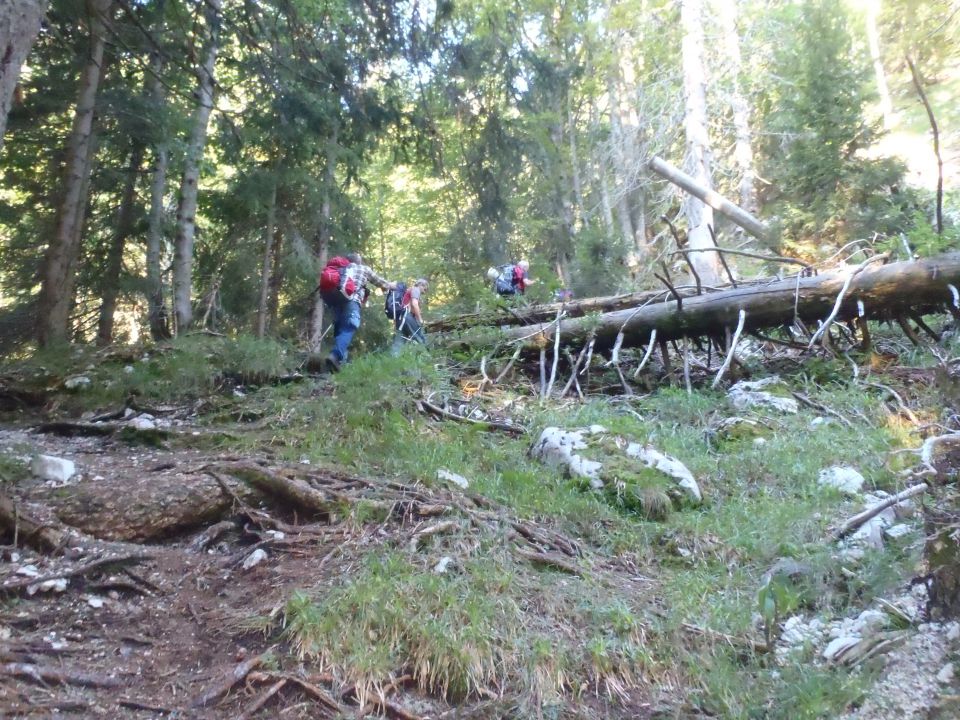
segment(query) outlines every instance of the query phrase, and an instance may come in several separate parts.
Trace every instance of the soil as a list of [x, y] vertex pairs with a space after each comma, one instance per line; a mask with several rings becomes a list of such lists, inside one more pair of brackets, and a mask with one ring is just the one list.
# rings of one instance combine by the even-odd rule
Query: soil
[[[185, 494], [171, 496], [167, 520], [177, 518], [177, 505], [188, 505], [217, 483], [195, 471], [214, 457], [201, 451], [142, 448], [108, 437], [62, 437], [17, 430], [0, 430], [0, 452], [23, 455], [38, 452], [75, 460], [78, 470], [69, 491], [33, 477], [16, 484], [15, 497], [24, 509], [45, 511], [50, 522], [63, 522], [96, 534], [116, 553], [133, 550], [151, 559], [137, 564], [107, 566], [70, 580], [64, 591], [10, 592], [0, 599], [0, 717], [160, 717], [237, 718], [287, 673], [332, 696], [353, 715], [362, 716], [349, 694], [343, 695], [335, 679], [298, 665], [286, 648], [227, 691], [224, 681], [239, 665], [271, 649], [264, 625], [279, 626], [292, 589], [317, 589], [349, 571], [357, 558], [389, 539], [374, 528], [306, 523], [304, 518], [274, 516], [286, 531], [282, 536], [248, 524], [230, 531], [204, 551], [190, 545], [214, 517], [195, 528], [171, 523], [154, 527], [151, 539], [132, 536], [127, 530], [158, 488], [187, 487]], [[23, 581], [31, 570], [42, 576], [77, 567], [102, 553], [67, 548], [50, 555], [22, 547], [4, 546], [0, 555], [0, 585]], [[289, 680], [253, 717], [313, 718], [335, 716], [298, 684]], [[12, 663], [27, 664], [62, 673], [93, 676], [94, 683], [112, 687], [86, 687], [23, 675]], [[391, 700], [398, 706], [424, 707], [427, 698], [416, 698], [415, 689], [401, 687]], [[222, 685], [225, 693], [202, 708], [192, 707], [203, 694]], [[248, 570], [241, 565], [256, 547], [266, 551], [267, 558]], [[229, 505], [219, 515], [233, 516]], [[443, 710], [431, 699], [429, 709]]]

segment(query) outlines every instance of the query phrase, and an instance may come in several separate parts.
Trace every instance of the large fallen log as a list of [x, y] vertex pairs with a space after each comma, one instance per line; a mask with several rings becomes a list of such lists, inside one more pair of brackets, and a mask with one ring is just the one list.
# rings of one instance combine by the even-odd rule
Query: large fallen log
[[[608, 296], [586, 298], [564, 303], [554, 303], [524, 307], [499, 306], [496, 310], [476, 312], [441, 318], [425, 323], [426, 330], [431, 333], [443, 332], [480, 326], [492, 327], [547, 322], [555, 318], [561, 308], [567, 318], [582, 317], [589, 314], [610, 312], [627, 308], [632, 308], [649, 301], [666, 299], [670, 294], [668, 290], [644, 291]], [[686, 288], [678, 290], [682, 296], [693, 294], [695, 290]]]
[[[956, 291], [948, 286], [960, 286], [960, 252], [925, 259], [859, 268], [850, 267], [824, 273], [815, 277], [797, 277], [683, 298], [615, 311], [596, 316], [563, 319], [559, 324], [561, 344], [581, 346], [593, 335], [596, 350], [612, 348], [622, 330], [622, 347], [636, 346], [648, 343], [652, 331], [656, 329], [658, 341], [704, 336], [722, 336], [726, 328], [736, 327], [741, 309], [745, 314], [745, 331], [751, 331], [791, 324], [795, 318], [814, 325], [829, 318], [841, 321], [859, 316], [861, 304], [864, 317], [879, 319], [895, 318], [907, 313], [954, 304]], [[472, 339], [467, 335], [447, 340], [447, 344], [473, 345], [495, 342], [520, 343], [528, 350], [538, 350], [552, 345], [557, 322], [543, 322], [538, 324], [505, 328], [495, 337], [488, 334]], [[847, 284], [838, 308], [833, 307]]]

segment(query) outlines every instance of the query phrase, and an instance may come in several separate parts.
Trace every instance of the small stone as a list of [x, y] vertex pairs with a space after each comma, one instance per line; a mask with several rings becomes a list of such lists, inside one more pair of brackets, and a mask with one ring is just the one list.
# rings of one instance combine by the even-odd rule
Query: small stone
[[305, 455], [301, 455], [299, 459], [299, 463], [305, 465], [310, 465], [311, 463], [309, 456]]
[[589, 426], [588, 430], [588, 434], [595, 435], [608, 433], [607, 428], [598, 424], [594, 424]]
[[948, 641], [955, 642], [960, 639], [960, 623], [952, 622], [947, 629], [946, 636]]
[[28, 564], [21, 567], [16, 571], [18, 575], [22, 575], [26, 577], [37, 577], [40, 575], [39, 571], [35, 565], [31, 564]]
[[95, 609], [99, 609], [104, 606], [106, 601], [102, 598], [97, 596], [91, 596], [87, 598], [87, 604], [91, 607]]
[[859, 643], [861, 638], [854, 636], [840, 636], [830, 642], [823, 651], [822, 656], [829, 661], [837, 661], [841, 660], [843, 655]]
[[135, 429], [141, 431], [156, 429], [156, 423], [150, 418], [143, 416], [139, 416], [130, 421], [130, 426]]
[[64, 387], [69, 390], [81, 389], [89, 387], [91, 384], [90, 378], [85, 376], [79, 375], [81, 376], [75, 376], [68, 378], [64, 381]]
[[133, 408], [127, 407], [124, 411], [123, 418], [126, 419], [130, 418], [132, 416], [137, 412], [132, 409]]
[[444, 556], [439, 560], [433, 568], [433, 574], [444, 574], [454, 559], [449, 556]]
[[809, 425], [813, 428], [820, 426], [826, 423], [828, 421], [823, 417], [819, 416], [812, 419]]
[[128, 375], [133, 374], [134, 370], [134, 366], [128, 365], [124, 367], [123, 372]]
[[764, 446], [767, 443], [767, 439], [762, 437], [758, 437], [753, 440], [753, 444], [758, 447]]
[[469, 488], [469, 481], [463, 476], [448, 470], [442, 468], [437, 470], [437, 478], [442, 481], [447, 481], [465, 490]]
[[863, 476], [855, 469], [847, 466], [834, 466], [821, 471], [818, 478], [818, 484], [822, 486], [831, 487], [839, 491], [844, 494], [853, 496], [858, 494], [862, 488], [865, 481]]
[[269, 535], [272, 538], [276, 540], [283, 540], [286, 536], [284, 532], [275, 530], [267, 530], [265, 534]]
[[936, 679], [942, 684], [948, 684], [953, 681], [955, 673], [953, 663], [947, 663], [937, 674]]
[[861, 635], [868, 635], [878, 632], [886, 627], [889, 621], [889, 617], [886, 613], [876, 610], [864, 610], [856, 619], [852, 625], [854, 632]]
[[34, 457], [31, 465], [31, 469], [34, 475], [42, 479], [53, 482], [61, 483], [65, 483], [75, 474], [76, 470], [75, 464], [72, 461], [48, 455], [39, 455]]
[[242, 563], [242, 567], [244, 570], [248, 570], [259, 564], [267, 558], [267, 553], [261, 548], [251, 553]]

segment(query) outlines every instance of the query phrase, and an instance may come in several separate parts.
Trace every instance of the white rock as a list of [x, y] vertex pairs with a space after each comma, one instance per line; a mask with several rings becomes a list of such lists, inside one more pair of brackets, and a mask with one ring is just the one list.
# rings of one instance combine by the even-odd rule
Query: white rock
[[629, 443], [626, 450], [628, 456], [637, 459], [648, 467], [653, 468], [675, 479], [679, 485], [695, 503], [702, 503], [702, 495], [698, 484], [690, 471], [682, 462], [675, 458], [661, 453], [650, 446], [643, 446], [637, 443]]
[[248, 570], [259, 564], [268, 557], [265, 550], [260, 548], [253, 552], [243, 561], [242, 566], [243, 570]]
[[831, 641], [822, 652], [822, 656], [829, 661], [839, 661], [846, 652], [857, 645], [861, 641], [861, 637], [851, 636], [841, 636]]
[[775, 375], [758, 381], [741, 381], [732, 386], [728, 392], [728, 396], [734, 406], [740, 410], [748, 409], [752, 407], [765, 407], [789, 414], [796, 414], [799, 409], [798, 402], [793, 398], [774, 395], [762, 389], [781, 383], [780, 378]]
[[451, 471], [444, 469], [438, 469], [437, 474], [438, 479], [442, 481], [446, 481], [454, 484], [462, 489], [468, 489], [469, 485], [469, 481], [464, 477]]
[[61, 593], [66, 590], [68, 583], [68, 579], [64, 578], [57, 578], [42, 582], [42, 583], [31, 585], [27, 587], [27, 594], [32, 595], [39, 591], [40, 592], [48, 592]]
[[947, 663], [937, 674], [936, 679], [943, 684], [948, 684], [952, 682], [954, 678], [954, 667], [952, 663]]
[[556, 427], [548, 427], [543, 430], [539, 439], [532, 449], [530, 453], [550, 466], [564, 468], [571, 476], [589, 479], [591, 487], [598, 488], [604, 486], [599, 477], [599, 472], [602, 468], [602, 464], [588, 459], [581, 456], [573, 451], [587, 448], [583, 431], [569, 431]]
[[955, 642], [960, 639], [960, 623], [953, 622], [948, 625], [946, 635], [947, 639], [952, 642]]
[[889, 621], [889, 617], [886, 613], [876, 610], [864, 610], [856, 619], [853, 624], [854, 633], [861, 635], [869, 635], [878, 632], [886, 627]]
[[127, 419], [134, 415], [136, 411], [129, 407], [126, 407], [124, 411], [123, 418]]
[[284, 532], [275, 530], [267, 530], [265, 534], [276, 540], [283, 540], [286, 536]]
[[91, 607], [95, 609], [102, 608], [105, 604], [105, 599], [97, 596], [91, 596], [87, 598], [87, 604]]
[[134, 367], [130, 365], [128, 365], [124, 367], [123, 372], [128, 375], [132, 374], [134, 371]]
[[433, 568], [433, 573], [438, 574], [444, 574], [447, 570], [449, 565], [453, 562], [453, 558], [449, 556], [444, 556], [439, 560]]
[[31, 465], [31, 469], [34, 475], [45, 480], [54, 482], [63, 483], [67, 482], [76, 472], [75, 464], [72, 461], [48, 455], [39, 455], [34, 457]]
[[904, 523], [900, 523], [889, 527], [884, 530], [884, 535], [890, 539], [896, 539], [901, 538], [913, 532], [913, 527]]
[[822, 486], [831, 487], [839, 491], [844, 494], [853, 496], [858, 494], [862, 488], [865, 481], [864, 477], [854, 468], [845, 466], [834, 466], [820, 471], [818, 479], [818, 484]]
[[828, 421], [824, 417], [820, 416], [813, 418], [810, 422], [809, 427], [814, 428], [820, 426], [826, 423]]
[[594, 424], [589, 426], [588, 430], [588, 434], [593, 435], [604, 434], [608, 432], [604, 426], [598, 424]]
[[37, 577], [40, 575], [39, 571], [35, 565], [31, 564], [27, 564], [17, 569], [16, 573], [23, 576], [28, 577]]
[[129, 425], [136, 430], [151, 430], [156, 428], [155, 422], [151, 419], [145, 416], [138, 416], [129, 422]]
[[81, 376], [73, 376], [64, 380], [64, 387], [69, 390], [81, 389], [89, 387], [91, 384], [90, 378], [85, 376], [79, 375]]
[[753, 443], [755, 446], [759, 447], [763, 446], [767, 443], [767, 439], [762, 437], [756, 437], [758, 438], [754, 438]]

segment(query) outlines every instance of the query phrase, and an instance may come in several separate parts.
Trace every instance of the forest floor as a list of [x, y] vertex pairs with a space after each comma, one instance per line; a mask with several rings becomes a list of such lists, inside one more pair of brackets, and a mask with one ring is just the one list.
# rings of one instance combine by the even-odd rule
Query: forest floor
[[[772, 396], [797, 405], [742, 407], [726, 391], [709, 389], [713, 373], [694, 369], [692, 393], [674, 385], [659, 366], [640, 376], [632, 396], [610, 394], [619, 381], [599, 362], [582, 381], [585, 398], [540, 401], [522, 366], [483, 389], [474, 364], [416, 353], [364, 355], [335, 378], [294, 376], [296, 359], [269, 343], [191, 337], [170, 346], [39, 356], [0, 367], [0, 494], [15, 501], [15, 529], [0, 554], [0, 716], [297, 718], [385, 716], [399, 718], [533, 718], [752, 717], [949, 718], [959, 714], [960, 626], [928, 596], [930, 508], [954, 517], [959, 454], [945, 441], [924, 466], [918, 454], [924, 440], [960, 430], [960, 373], [957, 344], [915, 350], [878, 330], [880, 353], [837, 360], [755, 345], [744, 348], [740, 377], [780, 377]], [[704, 493], [701, 505], [666, 494], [643, 472], [624, 469], [601, 491], [540, 462], [530, 452], [545, 427], [602, 428], [598, 459], [608, 462], [623, 438], [649, 444], [687, 465]], [[831, 531], [867, 506], [926, 479], [929, 491], [897, 505], [855, 537], [836, 542]], [[43, 478], [30, 467], [38, 454], [71, 460], [77, 472], [66, 479]], [[817, 481], [822, 470], [855, 467], [864, 487], [842, 491]], [[60, 541], [53, 549], [39, 541], [52, 531]], [[439, 418], [423, 401], [450, 413]]]

